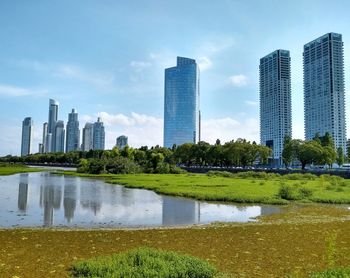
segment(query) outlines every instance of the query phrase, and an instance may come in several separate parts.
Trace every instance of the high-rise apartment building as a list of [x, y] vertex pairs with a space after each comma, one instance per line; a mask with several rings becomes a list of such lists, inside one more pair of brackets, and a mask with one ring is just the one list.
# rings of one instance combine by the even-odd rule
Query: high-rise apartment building
[[196, 143], [197, 137], [200, 134], [199, 129], [200, 126], [199, 121], [199, 98], [200, 94], [199, 87], [199, 69], [195, 60], [181, 57], [177, 57], [177, 66], [165, 69], [165, 86], [164, 109], [164, 146], [170, 148], [175, 144], [180, 145], [186, 143]]
[[128, 146], [128, 137], [124, 135], [120, 135], [122, 136], [117, 137], [116, 141], [116, 145], [119, 149], [123, 149], [127, 144]]
[[292, 131], [291, 118], [291, 68], [290, 66], [291, 60], [289, 51], [285, 50], [277, 50], [260, 59], [260, 64], [259, 68], [260, 76], [260, 136], [261, 144], [270, 147], [272, 150], [272, 163], [276, 165], [282, 165], [282, 160], [281, 158], [283, 149], [283, 143], [285, 136], [291, 136]]
[[50, 144], [46, 144], [48, 145], [46, 146], [51, 148], [46, 148], [45, 152], [53, 152], [55, 149], [55, 134], [54, 136], [55, 126], [57, 121], [58, 115], [58, 109], [59, 103], [56, 101], [52, 99], [50, 99], [49, 102], [49, 114], [48, 118], [47, 135], [51, 134], [51, 140]]
[[66, 152], [75, 151], [79, 150], [80, 144], [80, 132], [79, 127], [78, 114], [75, 109], [72, 109], [71, 113], [68, 114], [68, 120], [66, 130]]
[[341, 147], [346, 154], [346, 129], [345, 112], [344, 67], [343, 42], [341, 34], [333, 33], [328, 33], [304, 45], [303, 61], [304, 65], [304, 113], [305, 135], [306, 140], [310, 140], [314, 138], [317, 133], [323, 137], [327, 131], [332, 137], [336, 148]]
[[97, 121], [97, 122], [94, 123], [93, 128], [93, 149], [96, 150], [104, 150], [105, 146], [105, 132], [103, 123], [99, 117]]
[[46, 153], [47, 151], [47, 138], [48, 124], [46, 121], [43, 125], [43, 129], [42, 142], [42, 153]]
[[65, 136], [64, 122], [60, 120], [56, 122], [55, 129], [55, 133], [54, 131], [55, 137], [55, 152], [64, 152], [64, 148]]
[[22, 132], [21, 151], [21, 156], [26, 156], [30, 154], [31, 152], [32, 137], [33, 129], [33, 122], [31, 117], [27, 117], [23, 120], [22, 125]]
[[92, 123], [86, 123], [84, 129], [83, 127], [82, 145], [82, 151], [88, 151], [93, 149], [93, 130], [94, 124]]

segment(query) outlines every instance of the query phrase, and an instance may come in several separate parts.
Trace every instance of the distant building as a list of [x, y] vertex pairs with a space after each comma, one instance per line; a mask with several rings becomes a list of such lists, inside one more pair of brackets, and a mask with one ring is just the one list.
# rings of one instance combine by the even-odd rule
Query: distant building
[[197, 137], [200, 133], [199, 113], [199, 98], [200, 94], [199, 89], [199, 69], [195, 60], [181, 57], [177, 57], [177, 66], [175, 67], [165, 69], [165, 86], [164, 109], [164, 146], [170, 148], [175, 144], [177, 145], [181, 145], [185, 143], [196, 143]]
[[55, 134], [54, 136], [56, 122], [57, 122], [58, 115], [58, 111], [59, 103], [56, 101], [52, 99], [50, 99], [49, 102], [49, 116], [47, 130], [47, 137], [49, 133], [50, 135], [51, 133], [51, 141], [49, 145], [50, 147], [45, 150], [45, 152], [54, 152], [55, 148]]
[[260, 132], [261, 144], [270, 147], [272, 150], [272, 163], [276, 165], [282, 165], [282, 158], [283, 144], [285, 136], [292, 136], [291, 96], [291, 80], [290, 53], [286, 50], [277, 50], [260, 59], [260, 64], [259, 68], [260, 74]]
[[43, 129], [42, 142], [42, 153], [46, 153], [47, 151], [47, 138], [48, 124], [46, 121], [43, 125]]
[[57, 121], [55, 127], [55, 133], [54, 131], [55, 137], [55, 152], [64, 152], [65, 131], [64, 126], [64, 122], [60, 120], [61, 121]]
[[93, 130], [94, 124], [92, 123], [86, 123], [84, 129], [83, 127], [82, 145], [82, 151], [88, 151], [93, 149]]
[[22, 125], [22, 132], [21, 151], [21, 156], [26, 156], [30, 154], [31, 152], [32, 137], [33, 131], [33, 122], [31, 117], [27, 117], [23, 120]]
[[79, 150], [80, 146], [80, 132], [79, 127], [78, 114], [76, 110], [72, 109], [71, 113], [68, 114], [68, 120], [66, 130], [66, 152], [76, 151]]
[[304, 45], [303, 61], [304, 65], [304, 112], [305, 134], [306, 140], [312, 140], [317, 133], [323, 137], [327, 131], [332, 137], [336, 148], [341, 147], [346, 154], [346, 132], [345, 109], [344, 61], [342, 34], [333, 33], [328, 33]]
[[94, 123], [93, 128], [93, 149], [96, 150], [104, 150], [105, 146], [105, 132], [103, 123], [99, 117], [97, 121], [97, 122]]
[[128, 146], [128, 137], [124, 135], [119, 136], [116, 140], [116, 145], [119, 149], [123, 149], [127, 144]]
[[39, 154], [43, 154], [44, 152], [44, 145], [41, 143], [39, 143], [38, 148], [38, 152]]

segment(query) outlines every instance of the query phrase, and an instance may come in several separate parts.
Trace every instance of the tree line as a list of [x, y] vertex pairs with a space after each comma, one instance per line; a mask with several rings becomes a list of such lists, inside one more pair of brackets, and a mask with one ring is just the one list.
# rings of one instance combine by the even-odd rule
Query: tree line
[[320, 165], [328, 165], [331, 169], [334, 162], [336, 162], [340, 167], [344, 163], [345, 159], [344, 153], [342, 148], [335, 149], [334, 143], [330, 134], [327, 131], [324, 136], [321, 137], [319, 134], [316, 134], [313, 140], [305, 141], [298, 139], [292, 139], [288, 136], [285, 137], [284, 142], [282, 156], [283, 162], [287, 169], [293, 161], [299, 161], [303, 170], [306, 166], [311, 164]]

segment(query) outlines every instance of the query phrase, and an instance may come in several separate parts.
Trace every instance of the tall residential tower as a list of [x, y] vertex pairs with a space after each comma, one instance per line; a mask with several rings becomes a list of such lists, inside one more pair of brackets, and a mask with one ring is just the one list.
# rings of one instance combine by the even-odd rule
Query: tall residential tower
[[76, 151], [79, 150], [80, 146], [80, 132], [79, 127], [78, 114], [76, 110], [72, 109], [71, 113], [68, 114], [68, 120], [66, 130], [66, 152]]
[[341, 34], [332, 33], [328, 33], [304, 45], [303, 61], [304, 63], [304, 112], [305, 134], [305, 139], [310, 140], [314, 138], [317, 133], [323, 137], [327, 131], [332, 136], [334, 143], [337, 148], [341, 147], [346, 154], [346, 131], [345, 110], [344, 67], [343, 43]]
[[23, 120], [22, 125], [22, 132], [21, 151], [21, 156], [26, 156], [30, 154], [31, 152], [32, 137], [33, 129], [33, 122], [31, 117], [27, 117]]
[[89, 151], [93, 149], [93, 123], [86, 123], [84, 129], [83, 127], [82, 144], [82, 151]]
[[55, 126], [57, 121], [58, 115], [58, 111], [59, 103], [56, 101], [52, 99], [50, 99], [49, 102], [49, 113], [48, 118], [47, 135], [45, 136], [49, 137], [45, 140], [47, 141], [46, 146], [45, 152], [54, 152], [55, 150], [55, 133], [54, 135], [55, 130]]
[[199, 121], [199, 98], [200, 94], [199, 87], [199, 69], [195, 60], [181, 57], [177, 57], [177, 66], [175, 67], [165, 69], [165, 86], [164, 109], [164, 146], [170, 148], [175, 144], [180, 145], [186, 143], [196, 143], [198, 135], [200, 134], [199, 129], [200, 126]]
[[96, 150], [104, 150], [105, 148], [105, 132], [103, 123], [99, 117], [97, 121], [97, 122], [94, 123], [93, 128], [93, 149]]
[[277, 50], [260, 59], [260, 64], [259, 68], [260, 74], [260, 136], [261, 144], [270, 147], [272, 150], [272, 154], [273, 164], [278, 165], [282, 165], [282, 159], [283, 143], [285, 136], [291, 136], [292, 131], [291, 118], [291, 69], [290, 65], [291, 61], [289, 51], [285, 50]]

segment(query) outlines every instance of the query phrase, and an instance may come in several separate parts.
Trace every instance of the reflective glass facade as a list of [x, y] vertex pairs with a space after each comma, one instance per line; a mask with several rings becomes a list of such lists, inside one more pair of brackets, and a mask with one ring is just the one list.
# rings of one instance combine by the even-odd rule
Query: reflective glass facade
[[342, 34], [328, 33], [304, 46], [303, 60], [304, 64], [304, 112], [305, 134], [306, 140], [311, 140], [318, 132], [320, 136], [324, 136], [326, 132], [330, 133], [334, 141], [336, 147], [342, 147], [345, 154], [346, 150], [346, 132], [345, 109], [344, 61]]
[[80, 132], [79, 127], [78, 114], [75, 109], [72, 109], [72, 111], [68, 116], [67, 128], [66, 145], [66, 152], [75, 151], [79, 150], [80, 146]]
[[22, 123], [22, 132], [21, 151], [21, 156], [26, 156], [30, 154], [31, 152], [32, 137], [33, 129], [33, 122], [31, 117], [28, 117], [24, 119]]
[[186, 143], [195, 143], [198, 135], [199, 123], [199, 69], [195, 60], [181, 57], [177, 57], [177, 66], [171, 68], [165, 69], [165, 87], [164, 110], [164, 146], [170, 148], [176, 143], [177, 146]]

